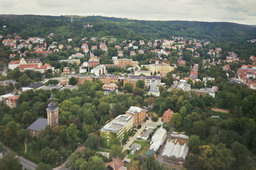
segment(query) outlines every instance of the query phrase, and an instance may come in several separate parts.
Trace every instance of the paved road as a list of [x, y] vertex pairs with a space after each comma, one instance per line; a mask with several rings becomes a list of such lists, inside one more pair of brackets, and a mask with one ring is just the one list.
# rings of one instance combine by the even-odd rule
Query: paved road
[[35, 170], [37, 166], [37, 164], [35, 164], [35, 163], [24, 158], [19, 156], [18, 158], [20, 159], [20, 163], [22, 164], [23, 169], [30, 170]]
[[[31, 170], [35, 170], [37, 166], [37, 164], [35, 164], [35, 163], [20, 156], [17, 156], [17, 158], [19, 158], [21, 166], [22, 164], [23, 169]], [[16, 154], [15, 152], [14, 152], [9, 148], [2, 143], [0, 141], [0, 144], [2, 144], [6, 151], [7, 152], [12, 152]]]

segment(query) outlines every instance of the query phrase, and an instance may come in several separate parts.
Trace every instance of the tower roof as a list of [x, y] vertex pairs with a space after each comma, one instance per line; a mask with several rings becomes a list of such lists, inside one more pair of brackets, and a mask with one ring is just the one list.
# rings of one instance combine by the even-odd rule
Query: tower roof
[[56, 110], [58, 107], [59, 106], [55, 103], [54, 98], [51, 94], [50, 100], [49, 98], [50, 104], [49, 102], [48, 106], [46, 110]]

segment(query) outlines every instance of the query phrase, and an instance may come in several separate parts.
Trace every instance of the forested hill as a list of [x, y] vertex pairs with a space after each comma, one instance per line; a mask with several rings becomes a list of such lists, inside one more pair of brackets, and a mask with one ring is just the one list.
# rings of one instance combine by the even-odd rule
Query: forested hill
[[[127, 39], [147, 39], [170, 38], [170, 36], [175, 36], [200, 39], [219, 42], [244, 42], [247, 40], [256, 38], [256, 26], [243, 25], [239, 24], [222, 22], [206, 22], [184, 21], [152, 21], [134, 20], [115, 18], [97, 16], [79, 17], [80, 16], [73, 17], [73, 23], [70, 22], [71, 18], [68, 16], [48, 16], [26, 15], [0, 15], [0, 35], [1, 34], [17, 33], [23, 37], [30, 36], [44, 36], [52, 32], [60, 36], [60, 38], [91, 36], [99, 37], [106, 36], [112, 36], [116, 38]], [[95, 26], [91, 29], [85, 28], [85, 24], [92, 24]], [[4, 29], [1, 25], [7, 25]]]

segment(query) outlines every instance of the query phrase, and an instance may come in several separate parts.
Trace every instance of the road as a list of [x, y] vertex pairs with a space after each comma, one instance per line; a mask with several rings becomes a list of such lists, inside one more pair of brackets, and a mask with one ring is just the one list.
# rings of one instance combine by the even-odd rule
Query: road
[[[134, 136], [130, 137], [129, 138], [128, 143], [127, 141], [126, 145], [123, 146], [123, 151], [128, 150], [126, 149], [130, 149], [129, 148], [137, 138], [137, 136], [141, 134], [149, 123], [152, 123], [152, 121], [153, 120], [149, 119], [147, 121], [143, 123], [141, 127], [136, 133]], [[160, 123], [161, 119], [160, 117], [157, 122], [158, 123]]]
[[[16, 156], [18, 159], [19, 157], [20, 163], [21, 164], [23, 169], [31, 170], [35, 170], [37, 166], [37, 164], [35, 164], [35, 163], [20, 156]], [[16, 154], [16, 155], [18, 155], [9, 148], [2, 143], [0, 141], [0, 144], [2, 144], [7, 153], [12, 152]]]
[[20, 164], [22, 165], [23, 169], [30, 170], [35, 170], [37, 166], [38, 165], [33, 162], [26, 159], [22, 157], [18, 156], [18, 157], [20, 160]]

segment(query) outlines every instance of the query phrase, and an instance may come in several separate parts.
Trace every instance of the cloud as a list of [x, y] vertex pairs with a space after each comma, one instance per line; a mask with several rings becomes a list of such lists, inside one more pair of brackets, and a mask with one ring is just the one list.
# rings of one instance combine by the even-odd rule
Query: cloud
[[156, 0], [92, 0], [0, 0], [0, 13], [5, 14], [32, 14], [55, 15], [84, 15], [82, 16], [91, 15], [99, 15], [119, 17], [150, 20], [188, 20], [211, 21], [225, 21], [256, 25], [256, 12], [255, 8], [256, 4], [256, 0]]

